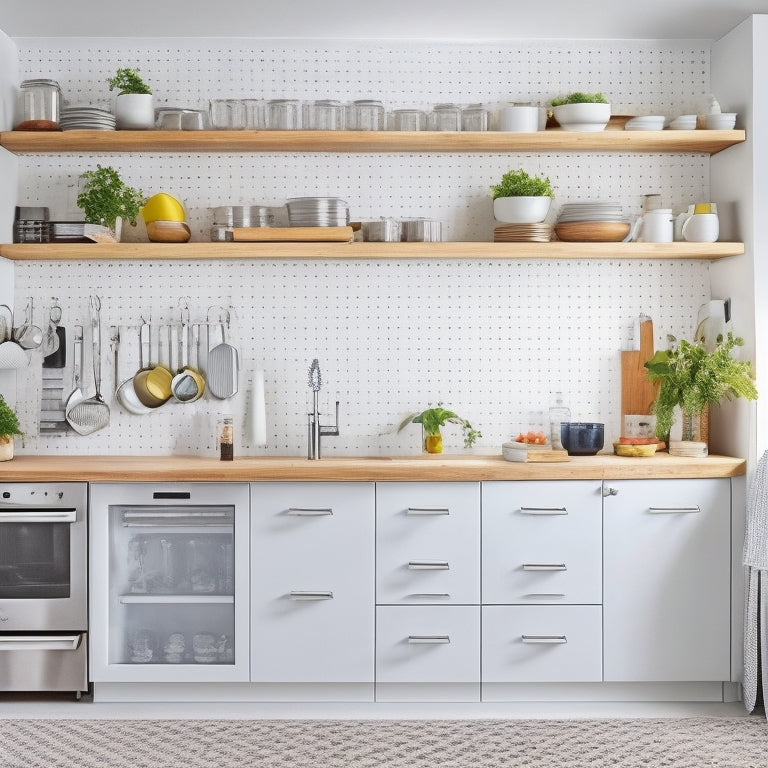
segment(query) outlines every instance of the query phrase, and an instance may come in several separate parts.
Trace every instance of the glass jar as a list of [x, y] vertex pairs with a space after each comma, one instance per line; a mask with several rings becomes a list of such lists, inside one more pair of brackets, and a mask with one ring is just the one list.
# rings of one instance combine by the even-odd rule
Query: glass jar
[[268, 102], [267, 107], [267, 128], [271, 130], [292, 130], [301, 128], [301, 101], [294, 99], [273, 99]]
[[443, 104], [436, 104], [429, 116], [429, 129], [433, 131], [460, 131], [462, 127], [462, 119], [460, 107], [454, 104], [448, 103]]
[[393, 123], [393, 130], [408, 131], [426, 130], [426, 115], [422, 110], [416, 109], [398, 109], [393, 111], [392, 115]]
[[314, 130], [343, 130], [345, 126], [345, 109], [341, 102], [334, 100], [319, 100], [312, 102], [308, 102], [303, 105], [303, 120], [302, 124], [304, 128]]
[[463, 108], [461, 114], [461, 127], [462, 131], [488, 131], [489, 114], [488, 110], [481, 104], [472, 104]]
[[381, 101], [373, 100], [355, 100], [348, 108], [348, 112], [347, 127], [351, 130], [384, 130], [385, 126], [385, 109]]
[[17, 103], [18, 122], [14, 130], [41, 131], [55, 131], [60, 130], [61, 91], [57, 81], [45, 79], [23, 80], [19, 88]]
[[220, 450], [220, 459], [223, 461], [233, 461], [234, 434], [233, 419], [231, 415], [224, 415], [218, 419], [218, 439]]

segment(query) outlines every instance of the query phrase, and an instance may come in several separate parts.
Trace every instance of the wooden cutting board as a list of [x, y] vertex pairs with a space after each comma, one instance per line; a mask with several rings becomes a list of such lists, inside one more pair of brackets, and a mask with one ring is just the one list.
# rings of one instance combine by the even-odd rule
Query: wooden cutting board
[[232, 228], [232, 240], [240, 242], [351, 242], [353, 238], [353, 228], [349, 226], [329, 226], [324, 227], [254, 227]]
[[623, 430], [624, 416], [628, 414], [646, 415], [651, 413], [651, 406], [656, 397], [658, 384], [651, 382], [646, 378], [647, 370], [644, 365], [654, 354], [654, 344], [653, 321], [649, 318], [640, 322], [640, 351], [621, 351], [621, 425]]

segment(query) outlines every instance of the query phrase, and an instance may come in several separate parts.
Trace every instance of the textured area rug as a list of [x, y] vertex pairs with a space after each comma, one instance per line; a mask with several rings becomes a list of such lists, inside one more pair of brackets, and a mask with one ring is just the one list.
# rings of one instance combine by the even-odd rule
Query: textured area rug
[[0, 765], [4, 768], [219, 768], [379, 768], [667, 768], [766, 768], [768, 764], [768, 727], [762, 717], [731, 718], [584, 720], [365, 720], [5, 720], [0, 723]]

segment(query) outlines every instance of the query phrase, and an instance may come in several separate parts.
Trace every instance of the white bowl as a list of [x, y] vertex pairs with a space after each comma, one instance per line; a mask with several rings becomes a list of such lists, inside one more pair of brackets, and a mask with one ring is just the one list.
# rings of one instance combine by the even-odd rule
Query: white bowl
[[706, 129], [723, 130], [731, 130], [735, 127], [736, 113], [723, 113], [721, 114], [710, 114], [704, 116], [704, 125]]
[[537, 223], [543, 222], [549, 211], [552, 199], [547, 196], [519, 196], [517, 197], [501, 197], [493, 200], [494, 217], [500, 222], [514, 224]]
[[610, 104], [596, 103], [578, 103], [561, 105], [553, 107], [554, 117], [564, 131], [602, 131], [610, 120], [611, 108]]

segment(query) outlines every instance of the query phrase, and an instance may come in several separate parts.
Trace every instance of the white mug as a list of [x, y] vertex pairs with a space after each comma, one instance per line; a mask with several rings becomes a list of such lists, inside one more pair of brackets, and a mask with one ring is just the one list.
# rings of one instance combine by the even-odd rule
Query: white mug
[[655, 209], [643, 215], [641, 221], [640, 239], [645, 242], [656, 242], [661, 243], [673, 241], [673, 235], [674, 231], [673, 222], [673, 218], [671, 209]]
[[689, 216], [682, 225], [682, 236], [686, 241], [697, 242], [713, 242], [717, 241], [719, 234], [719, 222], [718, 215], [714, 213], [701, 213]]
[[539, 108], [532, 106], [506, 106], [499, 109], [499, 130], [511, 132], [536, 132], [539, 127]]

